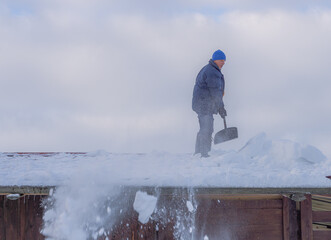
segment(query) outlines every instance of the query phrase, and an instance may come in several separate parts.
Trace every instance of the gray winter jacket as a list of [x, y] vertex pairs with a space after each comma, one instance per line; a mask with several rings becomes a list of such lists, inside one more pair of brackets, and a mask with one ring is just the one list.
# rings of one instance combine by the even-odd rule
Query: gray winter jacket
[[213, 60], [210, 60], [208, 64], [202, 68], [197, 76], [196, 81], [193, 92], [192, 108], [198, 115], [202, 115], [217, 114], [220, 108], [224, 106], [223, 100], [224, 86], [225, 86], [224, 77], [220, 70]]

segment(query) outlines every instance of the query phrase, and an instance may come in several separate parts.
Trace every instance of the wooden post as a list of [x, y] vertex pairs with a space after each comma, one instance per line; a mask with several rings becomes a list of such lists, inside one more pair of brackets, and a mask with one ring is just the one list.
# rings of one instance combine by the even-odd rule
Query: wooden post
[[297, 219], [296, 202], [285, 196], [283, 196], [283, 239], [286, 240], [297, 240], [298, 238], [298, 223]]
[[4, 215], [4, 210], [5, 212], [4, 203], [5, 196], [3, 195], [2, 197], [0, 194], [0, 239], [5, 239], [5, 232]]
[[19, 202], [20, 210], [19, 214], [20, 216], [20, 240], [24, 240], [27, 239], [25, 235], [25, 221], [26, 217], [25, 204], [25, 196], [21, 197], [23, 198], [20, 198]]
[[312, 217], [312, 201], [311, 194], [305, 194], [306, 200], [305, 200], [300, 203], [301, 213], [301, 239], [304, 240], [313, 240], [313, 236]]
[[290, 202], [291, 200], [288, 198], [284, 196], [283, 197], [283, 240], [291, 240], [290, 237], [290, 212], [289, 214]]

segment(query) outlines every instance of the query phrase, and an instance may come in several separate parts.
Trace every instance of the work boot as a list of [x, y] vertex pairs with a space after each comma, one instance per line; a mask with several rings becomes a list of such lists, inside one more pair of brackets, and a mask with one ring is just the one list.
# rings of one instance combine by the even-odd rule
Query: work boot
[[202, 153], [201, 156], [201, 158], [206, 158], [211, 156], [207, 153]]

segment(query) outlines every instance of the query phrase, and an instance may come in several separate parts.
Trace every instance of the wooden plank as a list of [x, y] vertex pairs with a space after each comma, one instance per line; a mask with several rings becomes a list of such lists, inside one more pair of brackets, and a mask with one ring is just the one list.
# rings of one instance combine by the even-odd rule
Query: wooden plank
[[42, 206], [42, 201], [47, 197], [45, 196], [39, 195], [29, 198], [32, 199], [33, 199], [33, 207], [30, 208], [30, 210], [35, 212], [33, 220], [33, 225], [34, 225], [33, 229], [34, 229], [33, 233], [35, 237], [34, 239], [37, 240], [44, 240], [45, 238], [40, 232], [42, 227], [43, 221], [42, 217], [43, 217], [44, 210]]
[[19, 211], [20, 219], [20, 227], [19, 232], [20, 230], [20, 240], [24, 240], [27, 239], [25, 235], [25, 221], [26, 217], [25, 204], [25, 196], [24, 196], [20, 198], [20, 203], [19, 201], [20, 207], [20, 213]]
[[[172, 221], [165, 225], [161, 224], [155, 221], [151, 220], [147, 223], [143, 224], [138, 221], [138, 215], [136, 212], [132, 212], [132, 215], [128, 216], [127, 218], [123, 219], [122, 224], [113, 225], [113, 229], [107, 237], [112, 240], [120, 240], [125, 239], [136, 240], [145, 239], [147, 240], [151, 239], [166, 240], [175, 240], [173, 234], [174, 230]], [[106, 237], [101, 237], [97, 240], [102, 240]], [[156, 229], [156, 225], [158, 225], [158, 232]]]
[[205, 239], [203, 238], [206, 234], [210, 239], [225, 239], [248, 240], [265, 239], [272, 240], [281, 240], [283, 237], [282, 228], [282, 224], [276, 225], [262, 225], [264, 226], [256, 225], [240, 225], [238, 226], [220, 225], [217, 227], [208, 224], [208, 222], [202, 226], [196, 226], [197, 230], [193, 239]]
[[287, 197], [284, 196], [283, 199], [283, 240], [291, 240], [290, 237], [290, 202], [291, 200]]
[[[282, 225], [282, 210], [268, 209], [223, 209], [223, 211], [209, 211], [208, 216], [201, 221], [208, 221], [208, 224], [216, 226], [223, 224], [224, 225], [264, 225]], [[201, 217], [197, 214], [196, 218]]]
[[297, 217], [296, 202], [285, 196], [283, 198], [283, 239], [286, 240], [297, 240], [298, 238], [298, 224]]
[[176, 240], [174, 236], [174, 223], [169, 223], [165, 226], [161, 224], [159, 226], [159, 231], [156, 231], [155, 239], [158, 240]]
[[24, 201], [24, 210], [25, 214], [24, 227], [23, 229], [25, 237], [28, 239], [30, 239], [34, 238], [33, 230], [34, 224], [30, 222], [33, 222], [34, 214], [35, 216], [35, 211], [32, 206], [31, 201], [33, 201], [34, 196], [25, 196]]
[[312, 216], [312, 199], [310, 194], [307, 194], [305, 195], [306, 199], [300, 203], [301, 221], [301, 239], [304, 240], [312, 240], [313, 238]]
[[[282, 225], [261, 225], [263, 226], [255, 225], [250, 225], [246, 226], [232, 227], [228, 228], [232, 231], [234, 238], [230, 238], [232, 239], [255, 239], [278, 239], [276, 240], [282, 239]], [[245, 237], [247, 238], [242, 238]]]
[[331, 211], [313, 211], [312, 214], [312, 221], [315, 222], [331, 222]]
[[[226, 204], [222, 201], [206, 200], [199, 200], [197, 212], [195, 216], [195, 225], [196, 229], [193, 239], [203, 239], [204, 235], [206, 235], [211, 239], [223, 239], [250, 240], [261, 239], [276, 240], [283, 239], [283, 218], [282, 200], [258, 200], [253, 203], [253, 201], [230, 201]], [[258, 204], [264, 202], [262, 208]], [[275, 208], [267, 209], [268, 205]], [[276, 201], [271, 203], [268, 201]], [[246, 207], [253, 207], [251, 208], [244, 208]]]
[[[225, 201], [221, 204], [222, 201], [203, 199], [205, 200], [199, 200], [197, 212], [195, 216], [195, 225], [198, 230], [192, 232], [197, 236], [202, 232], [208, 235], [212, 239], [218, 239], [217, 236], [223, 236], [223, 233], [227, 231], [231, 237], [230, 239], [250, 240], [261, 239], [275, 240], [282, 239], [282, 215], [281, 200], [267, 200], [249, 201], [234, 201], [237, 203], [231, 203], [231, 201]], [[176, 224], [176, 220], [171, 214], [167, 213], [159, 220], [150, 221], [146, 224], [139, 223], [137, 213], [130, 213], [118, 226], [114, 227], [108, 238], [113, 240], [126, 239], [151, 239], [166, 240], [175, 239], [174, 234], [174, 224]], [[169, 206], [173, 206], [173, 204], [179, 204], [176, 200], [174, 203], [174, 197], [170, 195], [161, 195], [162, 205]], [[158, 231], [156, 231], [156, 227], [157, 221], [159, 224]], [[264, 209], [268, 206], [277, 208]], [[124, 228], [128, 223], [128, 229]], [[196, 237], [196, 239], [203, 239], [203, 235], [202, 238]]]
[[4, 205], [4, 200], [5, 196], [0, 196], [0, 240], [5, 239], [5, 231], [4, 210], [5, 212]]
[[43, 209], [41, 205], [43, 197], [44, 196], [27, 196], [26, 195], [25, 200], [24, 209], [25, 207], [24, 234], [26, 239], [42, 240], [45, 238], [44, 237], [40, 232], [42, 225], [42, 221]]
[[[198, 228], [203, 231], [204, 234], [209, 236], [209, 239], [220, 239], [216, 237], [225, 236], [222, 234], [229, 234], [230, 238], [229, 239], [247, 240], [264, 239], [276, 240], [282, 239], [282, 229], [281, 210], [270, 209], [273, 211], [279, 211], [278, 221], [268, 221], [274, 216], [269, 213], [266, 213], [262, 216], [263, 224], [251, 225], [257, 223], [253, 217], [245, 220], [244, 222], [242, 218], [240, 224], [237, 223], [237, 216], [239, 213], [244, 211], [244, 209], [231, 209], [227, 212], [235, 212], [235, 214], [231, 213], [223, 216], [220, 218], [207, 218], [207, 221], [203, 220], [203, 223], [196, 222]], [[173, 240], [175, 239], [173, 234], [174, 230], [173, 226], [174, 222], [169, 222], [166, 226], [159, 224], [159, 232], [155, 230], [156, 222], [152, 221], [143, 225], [137, 221], [137, 215], [132, 219], [124, 219], [123, 221], [124, 225], [130, 222], [129, 226], [132, 230], [132, 233], [121, 235], [123, 224], [117, 226], [107, 238], [115, 240], [124, 239], [148, 239], [169, 240]], [[250, 209], [251, 215], [254, 213], [257, 219], [261, 215], [253, 209]], [[224, 224], [224, 222], [230, 223], [226, 220], [230, 214], [234, 217], [230, 222], [231, 224]], [[269, 219], [264, 218], [268, 215]], [[199, 240], [204, 238], [195, 238]], [[200, 212], [204, 212], [203, 208]], [[246, 216], [243, 212], [242, 216]], [[261, 211], [265, 210], [259, 209]], [[277, 222], [277, 224], [273, 223]]]
[[107, 237], [112, 240], [120, 240], [125, 239], [136, 240], [138, 235], [137, 236], [137, 231], [139, 226], [138, 217], [138, 213], [134, 211], [133, 211], [127, 215], [119, 222], [112, 226], [112, 229]]
[[295, 240], [299, 239], [299, 224], [298, 217], [297, 204], [295, 201], [291, 200], [290, 203], [289, 211], [290, 219], [290, 238], [291, 240]]
[[19, 204], [20, 200], [9, 200], [5, 198], [4, 201], [4, 214], [5, 234], [5, 239], [20, 239], [20, 221], [19, 208]]
[[206, 199], [219, 200], [269, 200], [282, 199], [282, 195], [278, 194], [195, 194], [195, 198], [197, 199], [202, 198]]
[[313, 231], [313, 239], [316, 240], [327, 240], [331, 239], [331, 231], [329, 230], [315, 230], [317, 231]]
[[209, 206], [216, 209], [223, 208], [230, 209], [234, 208], [247, 209], [282, 209], [283, 203], [281, 199], [277, 200], [213, 200], [206, 199], [202, 200], [198, 200], [198, 204], [205, 205], [211, 205]]
[[148, 240], [149, 239], [155, 239], [155, 225], [154, 223], [150, 221], [150, 222], [146, 224], [142, 224], [139, 222], [137, 230], [137, 239], [144, 239]]
[[326, 195], [312, 195], [312, 207], [313, 211], [331, 211], [331, 197]]
[[311, 198], [325, 198], [330, 199], [331, 197], [331, 195], [329, 194], [323, 195], [315, 194], [311, 196], [313, 197]]

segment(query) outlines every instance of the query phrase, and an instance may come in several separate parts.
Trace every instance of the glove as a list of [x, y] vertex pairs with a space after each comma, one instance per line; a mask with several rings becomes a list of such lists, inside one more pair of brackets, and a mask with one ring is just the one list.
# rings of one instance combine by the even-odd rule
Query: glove
[[224, 107], [222, 107], [219, 109], [219, 113], [222, 118], [225, 118], [227, 116], [227, 112]]

